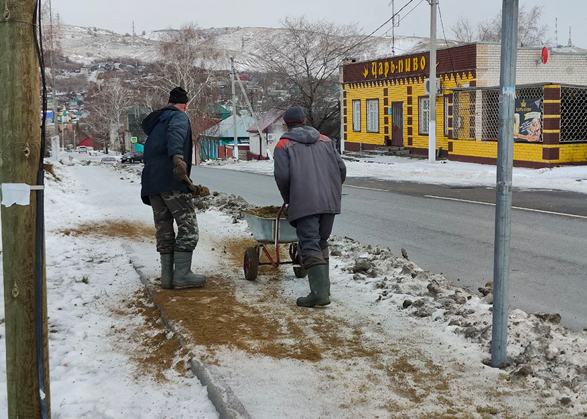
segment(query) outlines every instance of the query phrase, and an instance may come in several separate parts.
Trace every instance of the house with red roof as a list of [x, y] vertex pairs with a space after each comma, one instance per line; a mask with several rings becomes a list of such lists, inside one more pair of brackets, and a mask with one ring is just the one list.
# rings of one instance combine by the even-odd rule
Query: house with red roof
[[280, 138], [287, 130], [283, 117], [284, 111], [276, 110], [271, 110], [262, 115], [258, 124], [251, 125], [247, 130], [249, 134], [249, 148], [248, 160], [262, 160], [269, 159], [269, 155], [273, 155], [274, 148]]

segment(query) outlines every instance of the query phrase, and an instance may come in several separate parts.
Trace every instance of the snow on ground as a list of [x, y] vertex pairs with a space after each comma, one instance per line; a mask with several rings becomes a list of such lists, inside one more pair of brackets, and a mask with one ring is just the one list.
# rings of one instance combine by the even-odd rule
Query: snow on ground
[[[348, 177], [359, 177], [374, 178], [384, 180], [449, 185], [483, 186], [494, 187], [496, 182], [496, 166], [450, 161], [439, 161], [434, 163], [402, 157], [388, 156], [345, 160]], [[519, 168], [513, 168], [513, 188], [528, 189], [547, 189], [562, 190], [583, 193], [587, 193], [587, 166], [569, 166], [563, 167], [537, 169]], [[239, 161], [227, 160], [207, 163], [211, 167], [270, 175], [273, 175], [273, 163], [269, 161]]]
[[[47, 179], [46, 206], [47, 292], [49, 324], [50, 383], [53, 419], [107, 418], [218, 418], [217, 414], [207, 397], [207, 391], [186, 369], [186, 354], [179, 350], [179, 344], [162, 325], [150, 302], [142, 298], [143, 286], [122, 245], [139, 240], [152, 241], [151, 211], [139, 201], [136, 180], [101, 167], [55, 167], [61, 182]], [[6, 385], [4, 324], [0, 324], [0, 406], [6, 405]], [[4, 305], [0, 303], [0, 319], [4, 319]], [[7, 410], [1, 407], [0, 418], [6, 418]]]
[[[587, 335], [563, 329], [555, 315], [530, 316], [518, 310], [510, 312], [510, 367], [501, 371], [487, 366], [491, 316], [491, 288], [482, 289], [482, 297], [452, 286], [442, 276], [419, 269], [415, 263], [383, 249], [341, 238], [332, 238], [332, 304], [324, 309], [298, 309], [294, 299], [308, 292], [307, 279], [295, 279], [290, 265], [277, 269], [262, 267], [257, 281], [244, 281], [241, 265], [245, 248], [254, 245], [241, 211], [248, 206], [242, 199], [220, 194], [197, 201], [201, 236], [194, 260], [195, 270], [207, 274], [210, 282], [201, 290], [161, 291], [158, 280], [158, 260], [152, 239], [151, 210], [139, 201], [139, 174], [131, 168], [93, 164], [57, 167], [61, 182], [49, 182], [47, 194], [47, 252], [52, 404], [55, 418], [218, 418], [206, 397], [206, 389], [185, 371], [185, 359], [193, 355], [205, 361], [224, 377], [253, 418], [569, 418], [587, 417]], [[167, 334], [143, 291], [133, 264], [150, 278], [155, 301], [161, 305], [190, 350], [190, 356], [178, 349], [174, 333]], [[5, 365], [0, 365], [0, 405], [5, 404]]]

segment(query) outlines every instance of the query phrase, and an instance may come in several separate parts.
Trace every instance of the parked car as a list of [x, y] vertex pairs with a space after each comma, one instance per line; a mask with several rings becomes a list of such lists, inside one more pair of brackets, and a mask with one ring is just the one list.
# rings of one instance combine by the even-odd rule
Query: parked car
[[121, 162], [124, 163], [130, 163], [143, 162], [143, 153], [141, 152], [131, 152], [124, 154], [121, 158]]
[[101, 159], [101, 163], [104, 164], [115, 164], [117, 163], [117, 159], [114, 157], [104, 157]]
[[81, 146], [79, 147], [78, 148], [78, 152], [81, 153], [88, 153], [88, 150], [86, 146]]

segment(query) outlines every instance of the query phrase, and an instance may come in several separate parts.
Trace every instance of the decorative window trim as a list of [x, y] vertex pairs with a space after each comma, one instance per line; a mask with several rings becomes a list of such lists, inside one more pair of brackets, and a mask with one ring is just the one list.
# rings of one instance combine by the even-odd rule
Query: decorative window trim
[[[361, 130], [361, 100], [352, 100], [352, 116], [353, 132], [360, 132]], [[358, 129], [356, 129], [356, 128], [358, 124]]]
[[449, 136], [449, 106], [450, 102], [449, 95], [444, 95], [443, 97], [444, 117], [444, 136], [447, 137]]
[[[380, 133], [379, 120], [379, 99], [366, 99], [366, 131], [369, 133]], [[376, 104], [376, 108], [370, 110], [370, 104]], [[371, 116], [369, 115], [371, 110]]]
[[429, 135], [430, 106], [429, 96], [419, 96], [418, 99], [418, 131], [419, 135]]

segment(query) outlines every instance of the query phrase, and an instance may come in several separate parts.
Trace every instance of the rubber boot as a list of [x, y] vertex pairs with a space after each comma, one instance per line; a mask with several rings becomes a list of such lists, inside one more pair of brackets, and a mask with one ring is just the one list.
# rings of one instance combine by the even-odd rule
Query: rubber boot
[[[322, 249], [322, 251], [323, 257], [328, 267], [328, 279], [329, 277], [329, 269], [330, 265], [329, 260], [329, 248], [325, 248], [327, 249]], [[329, 298], [331, 296], [330, 287], [330, 281], [328, 281], [328, 294]]]
[[311, 267], [307, 270], [308, 274], [310, 289], [311, 291], [309, 295], [305, 297], [299, 297], [296, 302], [297, 306], [304, 307], [324, 306], [330, 304], [330, 299], [328, 295], [329, 282], [328, 271], [328, 265], [321, 264], [323, 265], [316, 265]]
[[173, 276], [173, 287], [174, 289], [202, 287], [206, 282], [206, 277], [203, 275], [194, 274], [191, 270], [192, 258], [193, 252], [180, 252], [176, 251], [174, 254], [175, 270]]
[[161, 263], [161, 285], [163, 289], [172, 289], [173, 287], [172, 283], [174, 274], [173, 270], [174, 260], [174, 254], [170, 253], [160, 253]]

